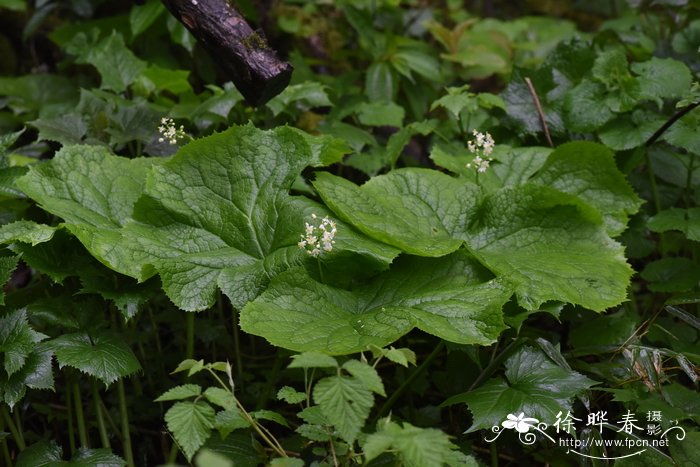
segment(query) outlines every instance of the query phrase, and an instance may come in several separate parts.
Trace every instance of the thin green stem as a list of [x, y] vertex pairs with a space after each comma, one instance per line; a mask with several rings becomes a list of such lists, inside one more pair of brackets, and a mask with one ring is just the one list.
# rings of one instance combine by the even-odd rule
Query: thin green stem
[[526, 340], [523, 338], [518, 338], [514, 340], [503, 349], [497, 357], [491, 359], [490, 363], [481, 373], [469, 388], [469, 392], [479, 386], [482, 382], [493, 374], [497, 370], [508, 355], [511, 349], [521, 344]]
[[194, 358], [194, 339], [195, 329], [194, 312], [185, 312], [186, 320], [186, 349], [185, 354], [187, 359], [191, 359]]
[[73, 388], [73, 396], [75, 407], [75, 413], [78, 429], [79, 440], [81, 447], [89, 448], [89, 440], [87, 433], [83, 409], [81, 391], [77, 381], [73, 381], [72, 390]]
[[101, 404], [101, 398], [99, 392], [97, 380], [95, 378], [91, 378], [91, 386], [96, 420], [101, 442], [103, 448], [111, 448], [102, 411]]
[[[648, 170], [651, 191], [655, 210], [657, 214], [661, 211], [661, 207], [660, 198], [657, 185], [656, 180], [648, 150], [644, 149], [644, 154], [645, 160]], [[665, 235], [662, 233], [659, 234], [661, 255], [664, 256], [666, 255], [666, 248]]]
[[490, 463], [491, 467], [498, 467], [498, 453], [496, 444], [495, 442], [490, 444]]
[[[3, 457], [6, 465], [11, 467], [13, 463], [11, 457], [7, 441], [5, 437], [0, 439], [0, 444], [2, 447]], [[2, 417], [0, 417], [0, 432], [4, 431], [4, 422]]]
[[128, 413], [123, 378], [121, 378], [117, 381], [118, 399], [121, 422], [122, 439], [124, 454], [128, 467], [135, 467], [131, 443]]
[[68, 430], [69, 446], [71, 455], [74, 455], [76, 451], [75, 434], [75, 426], [73, 416], [72, 382], [70, 377], [66, 377], [66, 404], [67, 416]]
[[239, 315], [236, 309], [232, 307], [232, 329], [235, 361], [236, 377], [238, 381], [238, 384], [242, 384], [243, 382], [242, 359], [240, 343], [240, 338], [238, 318]]
[[2, 416], [3, 421], [4, 421], [11, 433], [19, 450], [22, 451], [26, 448], [26, 444], [22, 434], [20, 430], [18, 430], [17, 426], [12, 419], [5, 405], [0, 405], [0, 413]]
[[216, 379], [220, 386], [226, 390], [231, 392], [234, 397], [236, 404], [243, 416], [254, 429], [258, 433], [268, 446], [279, 455], [283, 457], [288, 457], [284, 449], [279, 442], [266, 428], [262, 426], [251, 416], [233, 393], [233, 388], [229, 388], [213, 370], [208, 369], [209, 373]]
[[445, 341], [440, 341], [440, 342], [431, 353], [404, 381], [392, 394], [381, 407], [374, 418], [372, 425], [376, 424], [376, 421], [390, 410], [398, 399], [413, 383], [417, 377], [424, 372], [443, 350], [445, 347]]

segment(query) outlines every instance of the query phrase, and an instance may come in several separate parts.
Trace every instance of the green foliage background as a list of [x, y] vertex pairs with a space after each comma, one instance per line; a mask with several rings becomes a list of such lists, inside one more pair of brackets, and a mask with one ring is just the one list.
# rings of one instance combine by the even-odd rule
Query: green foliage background
[[[439, 1], [401, 0], [236, 2], [236, 6], [296, 68], [290, 86], [258, 109], [248, 106], [208, 52], [155, 0], [136, 5], [102, 1], [0, 0], [0, 283], [0, 462], [9, 466], [64, 465], [409, 465], [607, 465], [630, 450], [588, 444], [576, 455], [542, 437], [530, 445], [514, 430], [491, 430], [520, 415], [551, 424], [564, 412], [580, 416], [576, 434], [582, 440], [648, 438], [659, 433], [621, 433], [618, 420], [635, 413], [640, 424], [659, 412], [658, 431], [683, 429], [685, 436], [614, 464], [694, 466], [700, 451], [698, 387], [700, 272], [699, 84], [700, 4], [694, 1]], [[331, 248], [314, 257], [298, 242], [326, 217], [337, 228]], [[479, 132], [492, 134], [497, 146], [477, 154], [468, 148]], [[586, 414], [605, 412], [607, 426], [586, 423]], [[475, 171], [475, 154], [488, 159], [488, 170]], [[174, 137], [159, 129], [172, 123]]]

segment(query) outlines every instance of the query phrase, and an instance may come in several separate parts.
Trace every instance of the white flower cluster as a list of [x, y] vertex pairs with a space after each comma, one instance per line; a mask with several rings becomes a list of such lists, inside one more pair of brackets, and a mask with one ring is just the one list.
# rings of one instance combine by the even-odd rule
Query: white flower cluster
[[490, 163], [493, 159], [489, 157], [493, 151], [495, 143], [489, 132], [481, 133], [474, 128], [473, 133], [475, 140], [467, 142], [467, 146], [470, 152], [475, 155], [475, 156], [471, 163], [466, 165], [467, 168], [475, 167], [478, 173], [482, 173], [486, 172]]
[[162, 135], [158, 140], [159, 143], [163, 143], [167, 140], [169, 144], [173, 145], [177, 144], [178, 140], [185, 138], [187, 136], [183, 125], [176, 129], [175, 123], [171, 118], [163, 117], [161, 120], [161, 124], [158, 128], [159, 133]]
[[320, 255], [322, 251], [330, 252], [335, 244], [334, 238], [337, 230], [335, 222], [326, 217], [323, 218], [318, 226], [314, 224], [318, 218], [316, 214], [311, 214], [312, 223], [305, 223], [305, 233], [301, 235], [301, 239], [298, 243], [299, 248], [303, 249], [311, 256], [316, 257]]

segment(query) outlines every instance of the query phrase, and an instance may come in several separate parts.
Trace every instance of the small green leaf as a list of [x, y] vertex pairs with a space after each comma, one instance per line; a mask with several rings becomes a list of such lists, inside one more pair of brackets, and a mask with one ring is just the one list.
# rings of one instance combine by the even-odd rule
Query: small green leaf
[[96, 466], [105, 467], [123, 467], [127, 464], [123, 459], [113, 453], [108, 449], [94, 449], [80, 448], [77, 452], [66, 465], [66, 467], [92, 467]]
[[256, 420], [265, 420], [272, 421], [276, 423], [285, 427], [289, 427], [288, 423], [284, 417], [278, 413], [270, 410], [257, 410], [249, 414]]
[[33, 351], [27, 358], [21, 369], [8, 377], [0, 373], [0, 401], [4, 401], [11, 409], [23, 398], [26, 392], [26, 388], [39, 389], [54, 389], [53, 369], [52, 365], [53, 355], [51, 351], [46, 350], [42, 347], [35, 347]]
[[189, 462], [197, 451], [211, 435], [211, 431], [215, 424], [215, 414], [214, 410], [210, 405], [203, 401], [192, 402], [190, 401], [178, 402], [166, 412], [165, 419], [168, 429], [173, 435], [179, 446]]
[[194, 459], [194, 465], [197, 467], [234, 467], [234, 462], [223, 455], [219, 454], [214, 451], [210, 450], [206, 448], [202, 448], [197, 454]]
[[582, 132], [591, 132], [601, 127], [613, 118], [615, 115], [608, 107], [603, 104], [603, 100], [605, 96], [605, 89], [603, 85], [586, 79], [584, 79], [575, 87], [567, 92], [564, 99], [564, 109], [567, 126], [573, 131]]
[[358, 379], [344, 376], [331, 376], [319, 380], [313, 391], [314, 402], [320, 406], [322, 412], [337, 429], [342, 439], [350, 443], [354, 442], [361, 429], [364, 425], [374, 401], [371, 391]]
[[38, 129], [39, 133], [38, 140], [43, 141], [52, 141], [57, 142], [63, 145], [80, 144], [84, 139], [88, 131], [88, 124], [83, 115], [72, 112], [66, 114], [48, 118], [42, 118], [28, 122], [31, 125]]
[[170, 389], [154, 400], [156, 402], [162, 402], [167, 401], [187, 399], [193, 397], [199, 396], [201, 394], [202, 390], [201, 386], [193, 384], [185, 384]]
[[387, 419], [379, 420], [377, 431], [367, 436], [363, 446], [363, 451], [366, 457], [366, 462], [371, 461], [383, 453], [389, 451], [401, 461], [402, 465], [409, 467], [456, 465], [471, 467], [475, 467], [479, 464], [473, 459], [459, 452], [457, 446], [451, 442], [447, 434], [437, 429], [416, 427], [406, 422], [402, 426]]
[[682, 292], [696, 289], [700, 280], [700, 268], [697, 262], [687, 258], [679, 257], [667, 257], [647, 263], [640, 275], [643, 279], [649, 282], [648, 286], [651, 291], [658, 292]]
[[249, 428], [250, 424], [243, 416], [240, 410], [236, 407], [232, 407], [223, 411], [217, 412], [214, 426], [219, 432], [222, 438], [226, 438], [233, 431], [238, 429]]
[[683, 232], [689, 240], [700, 241], [700, 208], [680, 209], [682, 208], [671, 208], [660, 212], [648, 220], [647, 225], [651, 231], [660, 233], [672, 230], [677, 230]]
[[404, 108], [392, 102], [373, 101], [368, 103], [361, 104], [357, 109], [358, 119], [363, 125], [370, 126], [385, 126], [402, 127], [405, 114]]
[[70, 366], [99, 379], [107, 386], [118, 379], [139, 371], [141, 367], [135, 356], [121, 337], [103, 331], [92, 334], [84, 333], [63, 334], [47, 343], [47, 347], [53, 351], [59, 363], [59, 367]]
[[327, 367], [334, 368], [338, 366], [337, 360], [329, 355], [317, 352], [309, 351], [292, 356], [292, 361], [288, 366], [288, 368], [322, 368]]
[[235, 397], [231, 392], [219, 387], [210, 387], [205, 390], [204, 395], [209, 402], [225, 409], [230, 409], [236, 406]]
[[691, 86], [692, 80], [692, 76], [688, 67], [682, 62], [669, 58], [662, 59], [662, 58], [653, 57], [645, 62], [632, 63], [631, 70], [638, 75], [638, 80], [640, 84], [642, 96], [648, 99], [653, 99], [676, 98], [684, 95]]
[[297, 404], [302, 402], [306, 400], [306, 394], [302, 392], [297, 391], [293, 388], [289, 386], [284, 386], [280, 388], [277, 394], [277, 400], [283, 400], [290, 404]]
[[6, 373], [10, 377], [24, 366], [28, 358], [35, 348], [36, 344], [46, 338], [46, 336], [33, 330], [30, 326], [27, 317], [26, 309], [18, 309], [0, 316], [0, 352], [3, 358], [3, 366]]
[[[3, 286], [9, 281], [12, 276], [13, 271], [16, 269], [19, 260], [19, 256], [2, 256], [0, 259], [0, 285]], [[5, 297], [4, 288], [0, 288], [0, 305], [4, 305], [4, 301]]]
[[77, 63], [85, 63], [93, 65], [102, 77], [101, 88], [112, 90], [118, 93], [124, 92], [146, 66], [145, 62], [139, 59], [126, 47], [122, 35], [114, 31], [110, 35], [94, 44], [89, 44], [86, 38], [84, 43], [77, 43], [74, 51], [78, 53]]
[[57, 228], [25, 220], [22, 220], [0, 226], [0, 243], [24, 242], [33, 245], [49, 241], [53, 236]]
[[524, 413], [528, 417], [533, 417], [551, 425], [559, 412], [571, 410], [573, 397], [597, 383], [579, 373], [558, 366], [546, 358], [543, 353], [526, 345], [506, 361], [505, 379], [492, 379], [477, 389], [451, 399], [451, 403], [466, 402], [473, 415], [474, 422], [467, 432], [472, 432], [479, 429], [487, 429], [499, 424], [510, 414]]
[[372, 64], [367, 70], [365, 85], [365, 91], [370, 101], [393, 101], [395, 95], [397, 90], [397, 78], [389, 64], [385, 62], [378, 62]]
[[416, 364], [416, 354], [411, 350], [406, 348], [402, 348], [396, 349], [392, 347], [387, 349], [385, 354], [386, 358], [393, 362], [401, 365], [407, 368], [411, 364], [415, 366]]
[[49, 467], [53, 465], [62, 463], [62, 456], [63, 452], [61, 447], [53, 440], [49, 441], [45, 440], [32, 445], [28, 447], [20, 453], [16, 460], [15, 467]]
[[131, 9], [129, 16], [129, 21], [131, 29], [132, 37], [136, 37], [149, 28], [153, 22], [159, 18], [165, 11], [163, 4], [157, 0], [148, 0], [146, 3], [138, 5], [134, 5]]
[[380, 377], [375, 368], [368, 364], [357, 360], [347, 360], [341, 367], [353, 376], [360, 381], [369, 389], [373, 392], [382, 396], [386, 397], [384, 386]]
[[306, 465], [302, 459], [289, 457], [284, 457], [282, 458], [276, 458], [271, 460], [269, 464], [270, 467], [303, 467]]

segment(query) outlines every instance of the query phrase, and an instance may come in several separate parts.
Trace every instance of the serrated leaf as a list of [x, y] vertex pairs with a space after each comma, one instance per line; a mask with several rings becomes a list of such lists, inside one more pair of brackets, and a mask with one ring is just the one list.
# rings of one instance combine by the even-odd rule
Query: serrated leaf
[[66, 467], [92, 467], [96, 466], [105, 467], [123, 467], [127, 464], [123, 459], [113, 453], [108, 449], [94, 449], [80, 448], [76, 454], [72, 457], [70, 461], [66, 463]]
[[75, 368], [100, 380], [107, 386], [118, 379], [132, 374], [142, 369], [134, 354], [121, 337], [102, 331], [89, 334], [83, 333], [64, 334], [48, 342], [46, 347], [53, 351], [61, 367], [68, 366]]
[[187, 401], [177, 403], [167, 411], [164, 418], [167, 424], [168, 429], [173, 435], [179, 446], [189, 462], [197, 451], [211, 435], [211, 431], [215, 424], [215, 413], [213, 408], [205, 402], [201, 401], [193, 402]]
[[288, 423], [283, 416], [276, 412], [269, 410], [257, 410], [249, 414], [256, 420], [265, 420], [272, 421], [282, 426], [289, 427]]
[[129, 14], [129, 20], [132, 36], [135, 38], [150, 27], [156, 19], [157, 19], [166, 11], [162, 3], [156, 0], [149, 0], [144, 4], [133, 5]]
[[304, 409], [297, 414], [300, 419], [310, 424], [315, 425], [329, 425], [330, 423], [326, 416], [322, 412], [319, 406], [312, 406]]
[[651, 231], [660, 233], [672, 230], [677, 230], [683, 232], [689, 240], [700, 241], [700, 208], [680, 209], [682, 208], [671, 208], [660, 212], [648, 220], [647, 225]]
[[[12, 276], [13, 271], [16, 269], [19, 260], [19, 256], [2, 256], [0, 259], [0, 285], [3, 286], [9, 281]], [[4, 301], [5, 297], [4, 288], [0, 288], [0, 305], [4, 305]]]
[[124, 92], [146, 66], [145, 62], [139, 59], [126, 47], [122, 35], [114, 31], [109, 35], [95, 44], [79, 44], [75, 50], [79, 52], [76, 62], [90, 64], [96, 68], [102, 79], [101, 88], [112, 90], [118, 93]]
[[0, 243], [24, 242], [34, 245], [48, 241], [52, 238], [57, 228], [46, 225], [34, 223], [33, 221], [22, 220], [0, 226]]
[[23, 128], [16, 132], [9, 133], [0, 135], [0, 168], [5, 168], [7, 161], [5, 157], [10, 147], [12, 147], [27, 128]]
[[183, 385], [177, 386], [170, 389], [154, 400], [154, 402], [159, 402], [185, 399], [198, 396], [201, 394], [202, 390], [201, 386], [194, 384], [187, 384]]
[[288, 368], [322, 368], [326, 367], [333, 368], [337, 367], [338, 363], [336, 359], [326, 354], [312, 351], [308, 351], [292, 356], [292, 361], [288, 366]]
[[320, 425], [312, 424], [301, 424], [295, 431], [302, 436], [312, 441], [324, 442], [328, 442], [333, 439], [332, 430], [326, 427]]
[[347, 360], [341, 367], [353, 376], [360, 381], [369, 389], [373, 392], [382, 396], [386, 397], [386, 395], [382, 381], [378, 373], [375, 368], [368, 364], [357, 360]]
[[359, 105], [357, 109], [357, 117], [361, 124], [368, 126], [385, 126], [402, 127], [405, 112], [403, 108], [397, 104], [390, 102], [373, 101]]
[[64, 115], [60, 115], [48, 118], [42, 118], [28, 122], [31, 125], [35, 127], [39, 131], [38, 140], [43, 141], [52, 141], [57, 142], [63, 145], [80, 144], [84, 139], [88, 131], [88, 125], [83, 115], [76, 113], [69, 113]]
[[535, 183], [549, 186], [578, 197], [591, 205], [603, 214], [607, 232], [613, 238], [625, 230], [629, 216], [635, 213], [642, 203], [615, 164], [613, 153], [602, 145], [589, 142], [572, 142], [560, 146], [549, 155], [546, 162], [530, 181]]
[[54, 441], [43, 440], [28, 447], [20, 453], [16, 460], [15, 467], [47, 467], [57, 463], [61, 463], [63, 451], [61, 447]]
[[33, 330], [30, 326], [27, 317], [26, 309], [18, 309], [5, 314], [0, 317], [0, 352], [3, 358], [3, 367], [8, 376], [10, 377], [22, 368], [30, 355], [34, 350], [36, 344], [46, 338], [46, 336]]
[[306, 393], [300, 392], [289, 386], [284, 386], [278, 390], [277, 395], [277, 400], [283, 400], [290, 404], [297, 404], [302, 402], [306, 400]]
[[26, 392], [26, 388], [39, 389], [54, 389], [54, 385], [52, 361], [53, 355], [51, 351], [40, 348], [35, 348], [33, 352], [27, 357], [24, 364], [20, 370], [7, 377], [3, 374], [0, 374], [0, 401], [4, 401], [11, 409], [23, 398]]
[[320, 406], [321, 411], [336, 428], [341, 438], [349, 443], [353, 443], [367, 418], [374, 401], [374, 397], [369, 389], [365, 387], [363, 383], [357, 379], [344, 376], [331, 376], [319, 380], [313, 391], [314, 402]]
[[222, 438], [226, 438], [231, 432], [238, 429], [249, 428], [250, 424], [243, 416], [240, 410], [236, 407], [232, 407], [228, 409], [218, 412], [215, 419], [215, 427], [219, 432]]
[[466, 466], [475, 466], [477, 463], [457, 451], [458, 447], [451, 442], [447, 434], [437, 429], [431, 428], [418, 428], [404, 421], [403, 426], [391, 421], [379, 422], [381, 428], [376, 432], [368, 435], [363, 445], [363, 451], [366, 457], [366, 463], [372, 460], [388, 450], [401, 461], [402, 465], [409, 467], [425, 467], [432, 466], [437, 467], [445, 465], [458, 465], [454, 463], [456, 456], [461, 457], [459, 465]]
[[688, 67], [682, 62], [669, 58], [663, 58], [653, 57], [649, 60], [644, 62], [639, 62], [631, 64], [631, 69], [638, 77], [642, 96], [649, 99], [653, 99], [676, 98], [684, 95], [691, 86], [692, 80], [692, 76]]
[[603, 85], [584, 78], [577, 86], [567, 92], [564, 99], [564, 114], [567, 127], [574, 131], [583, 132], [591, 132], [601, 127], [613, 118], [615, 115], [607, 106], [603, 105], [603, 100], [605, 96], [605, 89]]
[[524, 413], [528, 417], [533, 417], [551, 425], [560, 411], [565, 412], [571, 410], [573, 397], [597, 383], [577, 372], [563, 368], [548, 360], [541, 351], [525, 346], [506, 361], [505, 379], [499, 378], [492, 379], [479, 388], [451, 399], [453, 403], [458, 402], [466, 402], [474, 418], [473, 424], [467, 432], [472, 432], [479, 429], [487, 429], [499, 424], [510, 414]]
[[218, 387], [209, 387], [204, 391], [204, 396], [209, 402], [225, 409], [230, 409], [236, 406], [235, 397], [231, 392]]
[[487, 344], [493, 342], [504, 328], [501, 309], [513, 291], [490, 280], [490, 274], [482, 268], [464, 251], [439, 259], [403, 257], [396, 261], [391, 270], [350, 291], [336, 288], [315, 282], [302, 271], [293, 270], [279, 276], [271, 284], [267, 291], [241, 311], [241, 326], [244, 331], [264, 337], [275, 345], [300, 351], [312, 350], [335, 354], [346, 354], [366, 350], [368, 345], [384, 346], [391, 343], [415, 327], [453, 342]]

